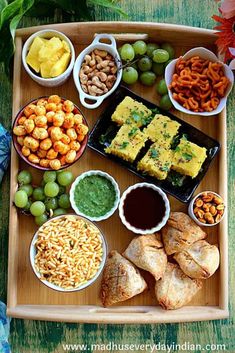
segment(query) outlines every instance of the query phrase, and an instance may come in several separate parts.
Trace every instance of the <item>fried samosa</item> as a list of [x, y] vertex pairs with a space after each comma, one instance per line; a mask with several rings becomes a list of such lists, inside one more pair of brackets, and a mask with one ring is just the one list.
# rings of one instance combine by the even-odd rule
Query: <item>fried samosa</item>
[[149, 235], [144, 235], [136, 237], [133, 239], [123, 254], [126, 258], [135, 264], [136, 266], [149, 272], [155, 277], [156, 281], [160, 279], [163, 275], [165, 271], [167, 263], [167, 257], [162, 243], [160, 239], [160, 234], [147, 234]]
[[171, 212], [170, 216], [165, 227], [163, 227], [161, 231], [166, 253], [169, 255], [179, 252], [188, 248], [192, 244], [198, 240], [205, 239], [207, 235], [188, 215], [182, 212]]
[[219, 266], [220, 258], [219, 252], [218, 248], [214, 245], [210, 244], [204, 240], [200, 240], [192, 244], [189, 248], [184, 250], [181, 252], [175, 254], [174, 258], [178, 263], [183, 272], [191, 278], [206, 279], [213, 275]]
[[161, 306], [165, 309], [177, 309], [185, 305], [190, 302], [194, 295], [201, 289], [202, 285], [202, 281], [197, 279], [192, 279], [186, 275], [184, 273], [177, 264], [168, 263], [166, 270], [163, 276], [160, 280], [156, 282], [155, 289], [155, 293], [158, 301]]
[[103, 276], [101, 284], [101, 300], [104, 306], [109, 306], [116, 303], [124, 301], [142, 292], [147, 288], [147, 284], [141, 275], [138, 269], [130, 262], [117, 252], [114, 250], [109, 253], [103, 273]]

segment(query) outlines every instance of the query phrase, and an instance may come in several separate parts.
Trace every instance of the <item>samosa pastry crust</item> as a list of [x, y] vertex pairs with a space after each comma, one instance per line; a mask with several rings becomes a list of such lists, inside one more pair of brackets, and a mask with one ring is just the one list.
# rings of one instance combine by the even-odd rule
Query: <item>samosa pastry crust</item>
[[160, 239], [160, 234], [147, 234], [149, 235], [144, 235], [136, 237], [133, 239], [123, 254], [123, 255], [132, 262], [138, 267], [147, 271], [151, 273], [155, 278], [157, 280], [162, 277], [165, 271], [167, 263], [167, 257], [162, 243]]
[[124, 301], [142, 292], [147, 288], [147, 284], [141, 275], [138, 269], [130, 262], [117, 252], [114, 250], [109, 253], [104, 270], [101, 285], [101, 300], [104, 306], [109, 306], [115, 303]]
[[183, 272], [191, 278], [206, 279], [213, 275], [219, 266], [220, 258], [219, 252], [218, 248], [214, 245], [210, 244], [204, 240], [200, 240], [191, 245], [188, 249], [174, 255], [174, 258], [178, 263]]
[[182, 212], [171, 212], [170, 217], [167, 222], [166, 226], [162, 228], [161, 232], [163, 241], [165, 248], [166, 254], [170, 255], [188, 248], [192, 244], [198, 240], [205, 239], [207, 235], [188, 215]]
[[202, 281], [197, 279], [192, 279], [183, 273], [183, 272], [177, 264], [168, 263], [166, 270], [163, 276], [160, 280], [156, 282], [155, 289], [155, 293], [158, 301], [161, 306], [165, 309], [177, 309], [185, 305], [190, 302], [197, 292], [201, 289], [202, 285]]

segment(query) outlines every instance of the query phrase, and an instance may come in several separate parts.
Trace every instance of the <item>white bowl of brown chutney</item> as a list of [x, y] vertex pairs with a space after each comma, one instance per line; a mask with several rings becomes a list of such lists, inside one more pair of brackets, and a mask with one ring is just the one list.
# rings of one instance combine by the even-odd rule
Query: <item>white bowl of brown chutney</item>
[[119, 215], [123, 224], [131, 231], [138, 234], [148, 234], [156, 232], [160, 230], [166, 223], [169, 217], [170, 213], [170, 206], [169, 201], [165, 193], [158, 187], [153, 184], [142, 182], [144, 183], [138, 183], [131, 186], [125, 190], [120, 200], [119, 207]]

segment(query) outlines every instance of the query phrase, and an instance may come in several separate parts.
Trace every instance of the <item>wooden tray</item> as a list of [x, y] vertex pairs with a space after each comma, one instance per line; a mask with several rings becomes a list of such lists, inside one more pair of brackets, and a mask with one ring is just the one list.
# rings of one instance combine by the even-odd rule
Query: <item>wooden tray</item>
[[[20, 215], [12, 204], [13, 197], [17, 187], [16, 177], [19, 169], [26, 168], [25, 164], [20, 160], [12, 147], [11, 170], [11, 197], [9, 238], [8, 305], [7, 313], [12, 317], [73, 322], [116, 323], [145, 323], [178, 322], [218, 319], [228, 317], [228, 260], [227, 217], [218, 227], [207, 228], [209, 243], [219, 244], [221, 255], [221, 262], [219, 270], [209, 279], [205, 281], [202, 289], [188, 306], [178, 310], [166, 311], [159, 307], [154, 294], [152, 278], [147, 278], [151, 289], [115, 307], [102, 308], [99, 298], [100, 279], [92, 286], [80, 292], [63, 294], [52, 290], [43, 285], [34, 275], [29, 262], [29, 244], [36, 228], [32, 218]], [[100, 108], [93, 111], [87, 110], [80, 106], [78, 96], [72, 77], [63, 86], [56, 88], [49, 88], [41, 87], [32, 80], [23, 69], [21, 59], [22, 44], [33, 32], [46, 28], [52, 28], [64, 32], [72, 40], [76, 50], [76, 55], [91, 42], [96, 33], [115, 33], [116, 39], [121, 43], [126, 40], [147, 39], [154, 41], [168, 41], [174, 44], [177, 56], [196, 46], [204, 46], [216, 52], [215, 42], [215, 35], [209, 30], [175, 25], [152, 23], [110, 22], [95, 22], [93, 23], [81, 23], [63, 24], [29, 28], [18, 30], [16, 34], [16, 50], [14, 64], [13, 106], [13, 119], [21, 107], [32, 99], [43, 95], [56, 94], [67, 97], [79, 105], [84, 113], [91, 128], [104, 108], [105, 102]], [[203, 190], [213, 190], [222, 195], [226, 204], [227, 200], [226, 119], [225, 109], [220, 115], [207, 118], [194, 116], [189, 117], [174, 111], [176, 115], [195, 126], [221, 143], [222, 148], [196, 192]], [[111, 174], [118, 182], [122, 193], [130, 185], [141, 180], [136, 176], [115, 163], [106, 159], [88, 148], [83, 157], [71, 169], [75, 175], [79, 174], [90, 169], [101, 169]], [[110, 219], [99, 223], [107, 239], [109, 248], [123, 251], [134, 235], [122, 225], [117, 212]], [[153, 88], [147, 88], [137, 84], [132, 89], [137, 93], [149, 100], [157, 103], [159, 98]], [[187, 212], [187, 206], [170, 196], [171, 210]], [[38, 171], [34, 170], [35, 180], [42, 174]]]

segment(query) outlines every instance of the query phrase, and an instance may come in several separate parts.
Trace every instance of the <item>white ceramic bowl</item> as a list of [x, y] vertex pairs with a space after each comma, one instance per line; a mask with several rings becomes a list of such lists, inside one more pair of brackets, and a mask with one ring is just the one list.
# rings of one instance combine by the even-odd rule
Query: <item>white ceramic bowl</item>
[[36, 276], [43, 284], [52, 289], [57, 291], [64, 292], [74, 292], [79, 291], [93, 284], [97, 279], [101, 273], [104, 267], [106, 261], [108, 249], [107, 251], [107, 244], [103, 234], [102, 233], [98, 227], [89, 220], [86, 218], [79, 216], [72, 214], [74, 215], [65, 214], [67, 215], [63, 215], [55, 217], [47, 221], [44, 225], [49, 223], [50, 221], [67, 216], [71, 216], [76, 217], [80, 219], [84, 219], [86, 222], [91, 224], [99, 230], [102, 243], [103, 255], [101, 263], [96, 275], [85, 283], [78, 287], [73, 289], [66, 289], [62, 287], [56, 285], [46, 280], [42, 280], [40, 274], [35, 267], [35, 263], [36, 249], [35, 245], [41, 226], [34, 235], [31, 242], [30, 247], [30, 261], [33, 271]]
[[[69, 77], [73, 69], [75, 58], [75, 51], [73, 45], [67, 36], [65, 35], [61, 32], [54, 30], [43, 30], [36, 32], [29, 37], [26, 41], [23, 47], [22, 54], [22, 60], [24, 68], [31, 78], [39, 84], [46, 87], [54, 87], [62, 85]], [[30, 67], [28, 65], [26, 61], [26, 57], [29, 50], [29, 48], [33, 41], [36, 36], [37, 38], [37, 36], [48, 39], [48, 38], [52, 38], [54, 36], [59, 38], [64, 41], [69, 45], [71, 53], [71, 59], [69, 64], [66, 70], [60, 75], [56, 77], [52, 78], [43, 78], [34, 74]]]
[[195, 200], [201, 195], [205, 193], [210, 193], [215, 195], [216, 196], [217, 196], [223, 200], [223, 199], [220, 195], [215, 192], [211, 191], [204, 191], [198, 194], [193, 198], [189, 204], [188, 209], [188, 213], [191, 218], [200, 226], [210, 227], [214, 226], [218, 224], [223, 220], [225, 213], [226, 205], [222, 216], [219, 222], [211, 224], [204, 223], [200, 222], [196, 216], [195, 216], [193, 211], [194, 207], [193, 208]]
[[[90, 170], [92, 171], [85, 172], [75, 179], [75, 180], [72, 184], [70, 190], [70, 202], [72, 207], [76, 214], [83, 216], [87, 218], [92, 221], [101, 221], [106, 219], [110, 217], [116, 210], [118, 206], [120, 198], [120, 191], [117, 183], [114, 178], [107, 173], [99, 170]], [[76, 187], [82, 179], [86, 178], [84, 177], [92, 176], [93, 175], [98, 175], [103, 177], [109, 180], [112, 184], [115, 190], [116, 196], [115, 202], [112, 208], [105, 215], [98, 217], [92, 217], [88, 215], [87, 215], [80, 211], [75, 202], [74, 196]]]
[[[85, 108], [93, 109], [97, 108], [103, 101], [105, 99], [114, 92], [117, 88], [120, 82], [122, 77], [122, 73], [121, 60], [117, 49], [116, 44], [115, 38], [111, 35], [107, 34], [99, 34], [94, 38], [93, 42], [80, 53], [75, 62], [73, 72], [73, 76], [76, 87], [78, 91], [81, 103]], [[117, 72], [117, 78], [112, 88], [106, 93], [100, 96], [92, 96], [84, 92], [82, 88], [80, 83], [79, 74], [85, 55], [90, 54], [94, 49], [104, 50], [111, 54], [114, 58], [118, 69]], [[110, 40], [111, 44], [102, 43], [101, 40], [106, 39]], [[95, 103], [88, 103], [86, 100], [91, 101]]]
[[[220, 103], [216, 109], [210, 112], [194, 112], [185, 108], [180, 104], [173, 98], [171, 90], [168, 88], [168, 94], [172, 103], [176, 109], [184, 113], [192, 115], [208, 116], [215, 115], [221, 112], [226, 105], [227, 98], [232, 88], [234, 81], [234, 76], [232, 70], [225, 64], [219, 61], [219, 60], [215, 54], [209, 50], [203, 47], [196, 47], [196, 48], [189, 50], [186, 54], [182, 56], [182, 59], [188, 59], [194, 56], [199, 56], [204, 59], [207, 59], [213, 62], [219, 62], [223, 65], [224, 71], [225, 76], [229, 79], [230, 82], [227, 89], [226, 95], [220, 99]], [[165, 79], [167, 87], [171, 84], [173, 75], [175, 72], [175, 67], [176, 63], [179, 58], [178, 58], [171, 61], [167, 66], [165, 72]]]
[[[121, 197], [119, 205], [119, 215], [123, 224], [131, 231], [138, 234], [148, 234], [156, 232], [160, 230], [166, 223], [169, 217], [170, 213], [170, 204], [166, 194], [158, 187], [153, 184], [142, 182], [144, 183], [138, 183], [131, 186], [125, 190]], [[124, 203], [127, 195], [133, 190], [142, 187], [147, 187], [152, 189], [160, 194], [164, 202], [166, 211], [164, 216], [161, 222], [151, 229], [142, 230], [144, 229], [138, 229], [131, 225], [126, 219], [124, 213]], [[144, 205], [139, 206], [144, 208]]]

